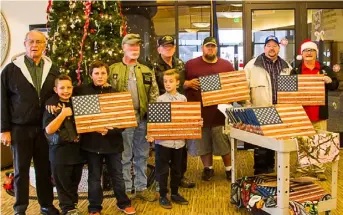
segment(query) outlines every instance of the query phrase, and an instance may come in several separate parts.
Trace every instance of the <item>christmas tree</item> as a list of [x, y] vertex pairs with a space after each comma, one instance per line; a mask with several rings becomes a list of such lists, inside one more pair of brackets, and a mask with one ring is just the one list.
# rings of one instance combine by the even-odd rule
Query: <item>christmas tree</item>
[[48, 13], [48, 25], [51, 29], [49, 33], [48, 50], [47, 55], [51, 57], [52, 61], [60, 68], [60, 72], [69, 74], [72, 78], [75, 84], [85, 83], [89, 82], [88, 67], [93, 60], [100, 60], [110, 65], [121, 60], [122, 57], [121, 44], [123, 28], [125, 33], [125, 21], [121, 11], [121, 7], [120, 2], [102, 0], [98, 1], [91, 0], [85, 1], [79, 1], [71, 0], [69, 1], [54, 1], [49, 3], [47, 11]]

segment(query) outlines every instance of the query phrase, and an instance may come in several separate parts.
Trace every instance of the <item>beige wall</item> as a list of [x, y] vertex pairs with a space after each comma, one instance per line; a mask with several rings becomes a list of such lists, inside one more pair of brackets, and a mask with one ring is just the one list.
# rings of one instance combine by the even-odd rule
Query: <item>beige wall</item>
[[5, 65], [9, 63], [12, 56], [21, 52], [25, 51], [23, 43], [25, 35], [29, 30], [29, 24], [42, 24], [46, 23], [46, 14], [45, 12], [47, 4], [47, 1], [9, 1], [7, 0], [5, 1], [1, 0], [1, 10], [6, 20], [9, 27], [10, 39], [10, 45], [8, 54], [6, 59], [1, 67], [1, 71]]

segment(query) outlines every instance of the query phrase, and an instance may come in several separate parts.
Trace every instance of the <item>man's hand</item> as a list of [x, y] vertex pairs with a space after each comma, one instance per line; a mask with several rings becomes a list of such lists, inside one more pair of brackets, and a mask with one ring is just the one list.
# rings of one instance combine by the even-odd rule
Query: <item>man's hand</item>
[[199, 79], [196, 78], [191, 80], [186, 80], [184, 83], [184, 87], [185, 89], [190, 88], [195, 89], [193, 90], [198, 90], [200, 88], [200, 84]]
[[10, 146], [11, 144], [11, 133], [9, 132], [2, 132], [1, 134], [0, 132], [1, 139], [1, 143], [5, 145], [6, 146]]
[[60, 107], [58, 107], [54, 105], [46, 105], [45, 107], [47, 111], [51, 114], [53, 114], [57, 113], [58, 110], [62, 108]]
[[63, 104], [61, 114], [63, 114], [65, 117], [72, 116], [73, 113], [71, 108], [69, 107], [65, 107], [65, 104]]
[[326, 84], [328, 84], [332, 82], [332, 79], [328, 76], [324, 76], [323, 79]]

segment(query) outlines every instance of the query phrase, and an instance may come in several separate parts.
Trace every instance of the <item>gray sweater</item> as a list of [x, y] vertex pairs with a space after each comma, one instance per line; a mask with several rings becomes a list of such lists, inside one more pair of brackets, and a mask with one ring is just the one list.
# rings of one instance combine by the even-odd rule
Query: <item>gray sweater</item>
[[[177, 92], [175, 95], [172, 95], [166, 92], [167, 93], [165, 93], [158, 97], [157, 102], [171, 102], [176, 101], [183, 102], [187, 102], [187, 100], [185, 96]], [[155, 144], [158, 144], [168, 148], [173, 148], [177, 149], [181, 148], [185, 146], [185, 140], [183, 139], [179, 140], [157, 140], [156, 139]]]

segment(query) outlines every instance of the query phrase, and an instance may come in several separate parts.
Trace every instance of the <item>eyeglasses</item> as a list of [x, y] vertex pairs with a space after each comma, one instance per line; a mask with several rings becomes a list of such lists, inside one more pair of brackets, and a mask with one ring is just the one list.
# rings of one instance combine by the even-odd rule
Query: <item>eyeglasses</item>
[[30, 39], [26, 40], [26, 41], [29, 45], [33, 45], [35, 42], [37, 45], [41, 45], [45, 44], [45, 41], [39, 40], [28, 40]]
[[304, 49], [303, 52], [316, 52], [316, 50], [314, 49]]

